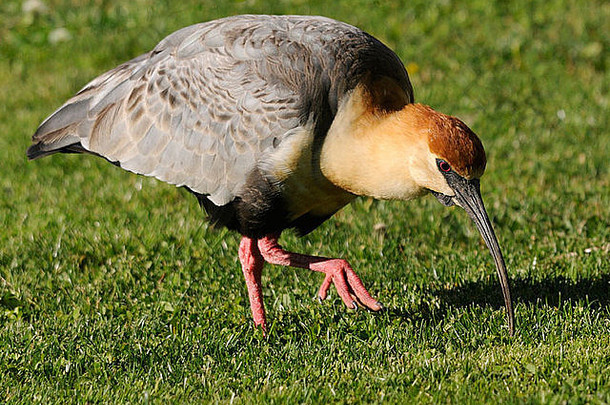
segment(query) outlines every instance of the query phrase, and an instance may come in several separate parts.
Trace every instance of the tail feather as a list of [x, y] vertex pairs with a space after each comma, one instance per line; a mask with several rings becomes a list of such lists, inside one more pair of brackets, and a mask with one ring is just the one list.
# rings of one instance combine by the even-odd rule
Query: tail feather
[[142, 70], [152, 53], [148, 52], [109, 71], [90, 82], [73, 97], [41, 123], [32, 138], [33, 143], [26, 151], [27, 158], [31, 160], [57, 153], [88, 153], [97, 154], [87, 150], [90, 135], [93, 122], [92, 117], [101, 110], [121, 99], [129, 88], [126, 83], [133, 77], [143, 74]]
[[33, 160], [57, 153], [91, 153], [83, 148], [78, 140], [75, 141], [73, 136], [68, 138], [64, 138], [62, 141], [50, 144], [47, 144], [43, 142], [36, 143], [32, 145], [27, 149], [26, 153], [28, 160]]

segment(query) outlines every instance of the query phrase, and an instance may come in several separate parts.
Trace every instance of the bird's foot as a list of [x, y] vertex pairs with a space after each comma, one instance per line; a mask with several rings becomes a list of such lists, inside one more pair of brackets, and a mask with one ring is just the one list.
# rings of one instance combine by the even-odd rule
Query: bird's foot
[[359, 305], [374, 311], [378, 311], [382, 309], [382, 305], [373, 298], [367, 290], [358, 276], [346, 260], [340, 259], [329, 259], [322, 261], [312, 262], [310, 265], [311, 270], [322, 272], [326, 274], [325, 278], [319, 290], [318, 296], [321, 301], [327, 298], [330, 287], [333, 282], [339, 295], [346, 306], [351, 309], [357, 309]]
[[239, 256], [248, 291], [249, 298], [253, 319], [256, 326], [261, 328], [265, 336], [267, 328], [261, 285], [261, 278], [264, 261], [274, 264], [305, 268], [326, 274], [324, 280], [318, 292], [318, 297], [320, 301], [327, 298], [331, 284], [334, 284], [340, 297], [346, 306], [351, 309], [357, 309], [359, 305], [376, 312], [384, 308], [369, 293], [358, 276], [345, 259], [334, 259], [305, 255], [286, 251], [279, 245], [277, 240], [279, 235], [272, 235], [258, 240], [250, 238], [244, 236], [241, 241], [239, 251]]
[[258, 245], [259, 251], [264, 260], [272, 264], [304, 268], [325, 273], [325, 278], [318, 292], [318, 297], [322, 300], [326, 299], [331, 284], [334, 284], [340, 297], [348, 308], [355, 309], [360, 305], [373, 311], [380, 311], [382, 307], [369, 293], [358, 276], [346, 260], [320, 257], [305, 255], [286, 251], [278, 243], [278, 235], [270, 235], [258, 240]]

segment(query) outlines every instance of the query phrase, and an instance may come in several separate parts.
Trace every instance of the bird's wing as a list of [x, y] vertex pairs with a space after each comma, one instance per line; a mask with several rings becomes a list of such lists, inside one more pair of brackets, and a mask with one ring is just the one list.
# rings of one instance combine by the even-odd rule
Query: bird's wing
[[354, 27], [322, 17], [276, 16], [236, 16], [183, 28], [161, 41], [153, 51], [132, 60], [96, 78], [42, 123], [33, 137], [34, 144], [28, 150], [28, 157], [34, 158], [60, 151], [90, 152], [102, 156], [128, 170], [188, 188], [207, 197], [218, 206], [233, 200], [257, 163], [257, 159], [274, 145], [282, 143], [314, 117], [317, 136], [325, 134], [336, 112], [339, 100], [367, 74], [392, 77], [399, 85], [407, 100], [412, 100], [412, 90], [405, 70], [397, 56], [378, 41]]
[[188, 188], [207, 197], [217, 205], [223, 205], [232, 200], [254, 166], [257, 155], [279, 138], [299, 125], [296, 93], [281, 82], [269, 77], [259, 62], [266, 60], [266, 53], [277, 52], [277, 48], [247, 41], [233, 42], [231, 50], [226, 48], [227, 30], [215, 30], [207, 24], [185, 28], [169, 36], [151, 52], [130, 61], [95, 79], [41, 124], [33, 138], [35, 144], [27, 153], [32, 158], [45, 155], [65, 146], [76, 145], [118, 164], [125, 169]]

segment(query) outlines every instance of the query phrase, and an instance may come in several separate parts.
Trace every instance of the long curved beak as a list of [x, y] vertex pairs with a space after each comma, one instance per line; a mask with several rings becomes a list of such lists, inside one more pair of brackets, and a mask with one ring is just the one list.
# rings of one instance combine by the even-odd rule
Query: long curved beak
[[480, 192], [480, 183], [478, 179], [468, 180], [460, 178], [449, 183], [456, 195], [453, 198], [454, 202], [465, 210], [475, 223], [485, 242], [488, 247], [495, 262], [507, 312], [509, 332], [512, 337], [514, 334], [514, 313], [510, 290], [508, 277], [505, 262], [492, 226], [487, 214]]

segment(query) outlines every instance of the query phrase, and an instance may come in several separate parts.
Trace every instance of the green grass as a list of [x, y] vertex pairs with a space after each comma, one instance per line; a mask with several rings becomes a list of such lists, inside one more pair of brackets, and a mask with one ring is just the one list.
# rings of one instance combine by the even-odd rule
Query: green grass
[[[448, 1], [207, 1], [48, 1], [45, 13], [25, 14], [20, 0], [2, 0], [0, 10], [0, 403], [165, 403], [169, 402], [406, 403], [606, 403], [610, 402], [610, 175], [609, 94], [610, 5], [602, 0], [582, 1], [552, 0], [493, 2], [478, 0], [458, 5]], [[297, 251], [348, 257], [374, 295], [388, 307], [382, 314], [348, 311], [334, 293], [322, 306], [312, 300], [322, 276], [301, 270], [268, 266], [262, 281], [271, 329], [266, 339], [252, 326], [245, 287], [236, 256], [238, 235], [209, 229], [195, 200], [181, 189], [128, 173], [90, 156], [58, 156], [27, 163], [24, 152], [39, 122], [89, 80], [121, 62], [149, 50], [167, 34], [188, 24], [239, 13], [322, 14], [356, 24], [389, 44], [409, 66], [417, 100], [462, 118], [480, 135], [488, 151], [489, 165], [482, 182], [483, 193], [507, 260], [516, 302], [517, 333], [508, 338], [499, 286], [491, 258], [464, 211], [444, 208], [431, 197], [408, 203], [358, 200], [306, 238], [283, 235], [284, 245]], [[67, 41], [50, 44], [49, 35], [60, 26], [71, 34]], [[385, 233], [372, 231], [377, 223], [386, 223]]]

